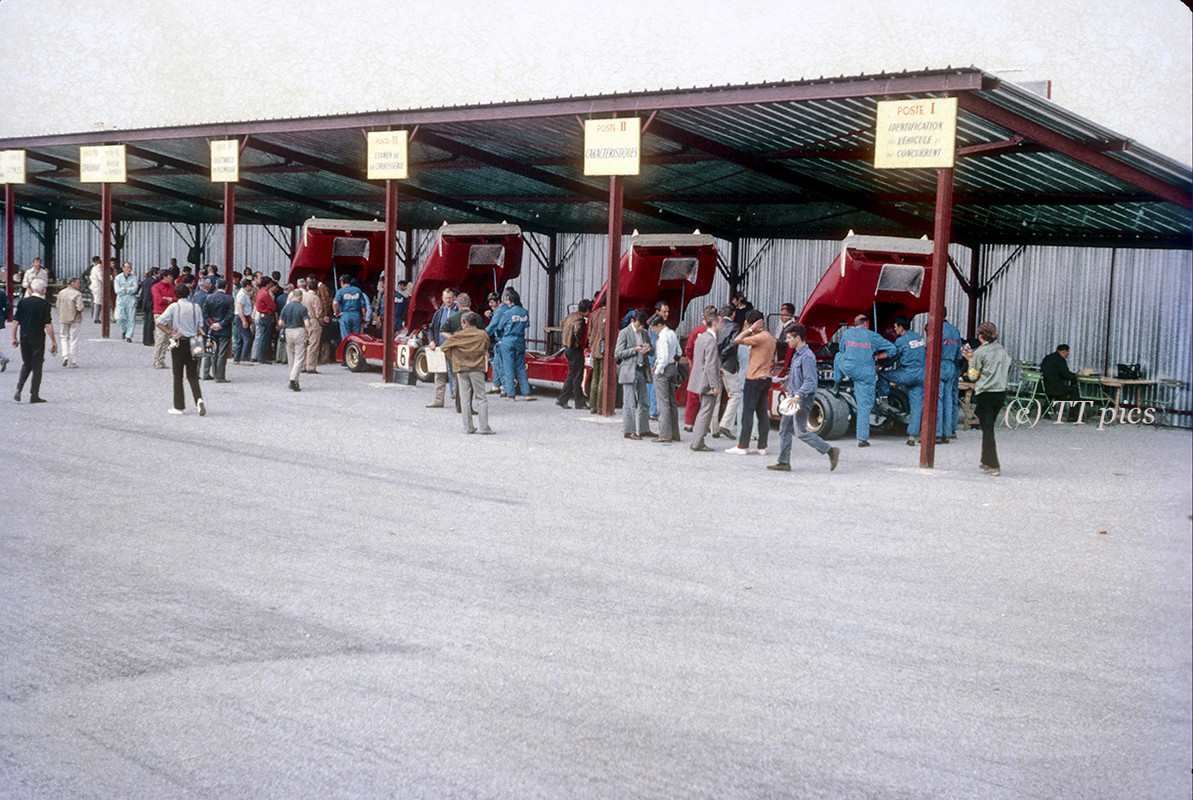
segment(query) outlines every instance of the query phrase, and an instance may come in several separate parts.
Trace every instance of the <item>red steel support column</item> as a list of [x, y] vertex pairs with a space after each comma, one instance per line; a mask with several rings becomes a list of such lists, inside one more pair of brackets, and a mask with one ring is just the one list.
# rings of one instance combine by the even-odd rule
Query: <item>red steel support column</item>
[[934, 467], [934, 452], [936, 437], [938, 399], [940, 390], [940, 369], [945, 287], [948, 268], [948, 249], [951, 226], [953, 187], [953, 168], [938, 169], [938, 175], [934, 233], [933, 271], [930, 295], [930, 311], [927, 341], [927, 352], [921, 432], [920, 468], [930, 468]]
[[107, 300], [111, 287], [113, 279], [110, 272], [110, 267], [112, 244], [111, 227], [112, 223], [111, 202], [111, 183], [103, 182], [101, 186], [102, 271], [101, 296], [98, 300], [101, 304], [101, 339], [110, 339], [110, 318]]
[[383, 383], [393, 383], [395, 355], [393, 343], [395, 326], [394, 313], [394, 300], [396, 288], [396, 232], [398, 192], [396, 181], [387, 179], [385, 183], [386, 202], [385, 207], [384, 265], [383, 289], [377, 301], [381, 307], [381, 318], [382, 338], [385, 343], [383, 361]]
[[[405, 256], [403, 260], [404, 272], [404, 280], [410, 282], [413, 278], [413, 270], [415, 258], [413, 250], [414, 243], [413, 234], [413, 228], [405, 230]], [[404, 325], [407, 320], [403, 320]]]
[[224, 183], [224, 204], [223, 213], [224, 235], [224, 277], [228, 285], [228, 292], [234, 296], [236, 290], [232, 282], [234, 267], [234, 235], [235, 213], [235, 184], [229, 181]]
[[[558, 319], [556, 308], [558, 297], [558, 288], [557, 284], [558, 272], [556, 244], [556, 236], [553, 232], [550, 236], [546, 271], [548, 280], [547, 319], [547, 327], [555, 327]], [[550, 334], [547, 334], [548, 342], [547, 351], [552, 352], [550, 341]]]
[[17, 303], [17, 299], [14, 293], [13, 277], [15, 262], [15, 193], [14, 184], [5, 184], [5, 249], [6, 259], [5, 280], [6, 292], [10, 300], [10, 307], [8, 318], [11, 322], [13, 311]]
[[968, 300], [967, 329], [966, 338], [972, 339], [975, 335], [977, 320], [979, 295], [983, 290], [979, 282], [980, 278], [980, 262], [981, 244], [974, 244], [971, 253]]
[[605, 296], [606, 317], [605, 326], [605, 346], [603, 394], [601, 400], [601, 414], [611, 416], [615, 412], [617, 384], [617, 368], [614, 353], [621, 311], [619, 307], [619, 271], [623, 218], [624, 188], [621, 176], [611, 176], [610, 181], [609, 220], [608, 227], [609, 271]]

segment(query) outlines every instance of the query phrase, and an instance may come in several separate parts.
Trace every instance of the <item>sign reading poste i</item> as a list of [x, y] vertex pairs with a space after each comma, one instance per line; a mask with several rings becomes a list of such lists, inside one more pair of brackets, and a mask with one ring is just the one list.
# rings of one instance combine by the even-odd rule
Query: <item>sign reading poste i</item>
[[957, 98], [928, 98], [911, 100], [882, 101], [877, 104], [877, 115], [874, 165], [876, 169], [909, 168], [944, 168], [954, 166], [956, 132]]
[[367, 132], [367, 178], [372, 179], [406, 179], [408, 175], [408, 131], [385, 131]]
[[640, 153], [640, 118], [591, 120], [585, 120], [584, 161], [584, 175], [639, 175]]

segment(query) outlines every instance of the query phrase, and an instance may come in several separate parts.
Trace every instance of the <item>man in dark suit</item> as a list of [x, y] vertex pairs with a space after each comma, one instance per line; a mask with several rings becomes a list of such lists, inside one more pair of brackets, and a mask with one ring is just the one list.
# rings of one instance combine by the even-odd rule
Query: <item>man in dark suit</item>
[[1077, 377], [1068, 367], [1067, 358], [1070, 352], [1069, 344], [1058, 344], [1055, 351], [1044, 357], [1040, 364], [1041, 368], [1044, 390], [1046, 395], [1049, 399], [1072, 400], [1079, 400]]

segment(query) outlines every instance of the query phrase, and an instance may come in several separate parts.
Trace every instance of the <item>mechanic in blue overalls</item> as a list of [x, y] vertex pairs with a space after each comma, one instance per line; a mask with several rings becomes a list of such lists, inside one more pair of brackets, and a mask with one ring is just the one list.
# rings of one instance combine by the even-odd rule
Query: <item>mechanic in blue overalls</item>
[[906, 316], [900, 315], [893, 322], [897, 337], [895, 344], [898, 367], [878, 372], [878, 397], [888, 397], [891, 383], [906, 387], [910, 406], [907, 430], [908, 435], [907, 444], [912, 447], [916, 444], [920, 433], [923, 402], [926, 354], [924, 337], [910, 329], [910, 321]]
[[937, 443], [947, 444], [950, 439], [955, 438], [958, 420], [960, 363], [962, 338], [958, 329], [945, 317], [942, 328], [940, 378], [940, 395], [938, 401], [937, 434]]
[[492, 313], [485, 331], [493, 343], [493, 387], [487, 391], [491, 394], [500, 394], [504, 385], [505, 365], [503, 353], [499, 345], [501, 336], [500, 331], [508, 317], [510, 306], [498, 299], [498, 304], [492, 308]]
[[368, 305], [360, 288], [354, 285], [351, 277], [343, 274], [340, 278], [340, 287], [333, 299], [333, 309], [339, 319], [341, 339], [345, 338], [349, 333], [359, 333], [362, 328], [362, 319], [363, 313], [367, 313]]
[[857, 405], [856, 436], [859, 447], [869, 447], [870, 414], [874, 404], [877, 379], [875, 361], [880, 356], [890, 356], [895, 354], [895, 346], [882, 336], [868, 329], [868, 320], [864, 314], [854, 318], [854, 326], [845, 331], [839, 343], [839, 350], [834, 359], [834, 384], [839, 384], [843, 378], [848, 377], [853, 381], [855, 398]]
[[506, 291], [507, 313], [501, 318], [501, 325], [498, 330], [500, 337], [497, 348], [500, 352], [504, 371], [502, 382], [505, 398], [513, 400], [519, 393], [529, 400], [536, 399], [531, 397], [525, 359], [525, 333], [528, 327], [529, 319], [528, 311], [520, 305], [520, 295], [512, 288]]

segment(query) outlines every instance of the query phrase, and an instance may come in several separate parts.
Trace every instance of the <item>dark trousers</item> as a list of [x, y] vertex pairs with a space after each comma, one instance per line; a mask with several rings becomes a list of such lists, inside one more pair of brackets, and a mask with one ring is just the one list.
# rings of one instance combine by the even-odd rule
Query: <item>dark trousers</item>
[[582, 385], [584, 363], [583, 352], [580, 348], [565, 347], [564, 352], [568, 365], [568, 373], [563, 385], [563, 388], [557, 402], [561, 406], [566, 405], [570, 400], [574, 400], [575, 405], [578, 409], [585, 401]]
[[154, 346], [156, 342], [155, 333], [154, 315], [151, 309], [144, 310], [143, 331], [143, 344], [147, 346]]
[[229, 354], [230, 336], [215, 336], [211, 338], [215, 344], [216, 352], [209, 356], [208, 367], [216, 379], [221, 380], [225, 379], [226, 369], [226, 364]]
[[655, 377], [654, 383], [659, 425], [659, 438], [680, 441], [680, 430], [677, 405], [675, 395], [679, 383], [678, 370], [675, 364], [670, 364], [664, 368], [663, 372]]
[[27, 379], [31, 376], [30, 393], [30, 398], [39, 398], [45, 351], [45, 335], [43, 331], [37, 331], [41, 335], [34, 337], [20, 336], [19, 341], [22, 362], [22, 366], [18, 380], [17, 395], [22, 391]]
[[185, 409], [185, 397], [183, 383], [184, 369], [187, 383], [189, 383], [193, 397], [196, 403], [201, 397], [198, 372], [198, 361], [190, 352], [190, 337], [181, 337], [175, 347], [170, 348], [170, 352], [173, 374], [173, 403], [175, 409], [181, 410]]
[[243, 324], [238, 314], [235, 323], [239, 333], [236, 350], [233, 357], [234, 362], [248, 361], [251, 356], [252, 347], [254, 338], [253, 329], [253, 324], [251, 320], [246, 324]]
[[986, 392], [975, 395], [975, 412], [978, 417], [983, 436], [982, 441], [981, 464], [987, 467], [1000, 469], [995, 440], [995, 430], [998, 414], [1004, 404], [1005, 392], [997, 392]]
[[769, 388], [771, 382], [768, 377], [754, 379], [748, 379], [744, 381], [742, 397], [742, 419], [738, 442], [738, 446], [744, 449], [748, 448], [751, 436], [753, 419], [757, 418], [758, 430], [758, 448], [766, 449], [770, 427], [770, 422], [768, 410]]

